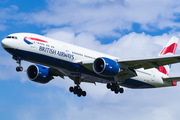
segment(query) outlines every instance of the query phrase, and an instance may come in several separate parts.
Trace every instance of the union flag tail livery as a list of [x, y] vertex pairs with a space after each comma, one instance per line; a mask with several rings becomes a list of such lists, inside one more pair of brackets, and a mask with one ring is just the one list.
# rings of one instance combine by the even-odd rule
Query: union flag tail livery
[[[174, 55], [177, 47], [178, 41], [179, 39], [176, 37], [172, 37], [170, 40], [163, 49], [158, 56], [169, 55]], [[170, 72], [171, 65], [164, 65], [166, 66], [161, 66], [159, 67], [159, 71], [165, 74], [165, 75], [169, 75], [169, 70]]]
[[163, 49], [158, 56], [167, 55], [174, 55], [177, 47], [178, 41], [179, 39], [176, 37], [172, 37], [165, 47]]
[[180, 81], [180, 77], [169, 77], [170, 65], [176, 63], [180, 62], [180, 55], [174, 55], [175, 53], [178, 41], [179, 38], [173, 37], [163, 49], [157, 57], [144, 58], [136, 59], [123, 59], [91, 50], [71, 44], [66, 43], [61, 41], [52, 39], [47, 37], [35, 34], [27, 33], [14, 33], [16, 34], [11, 34], [4, 38], [1, 43], [4, 49], [13, 56], [13, 59], [16, 60], [19, 65], [16, 69], [17, 73], [23, 70], [21, 63], [22, 60], [30, 62], [35, 63], [34, 65], [30, 65], [26, 70], [27, 76], [31, 81], [44, 84], [54, 79], [54, 76], [63, 78], [68, 77], [74, 81], [75, 86], [70, 87], [69, 91], [73, 93], [79, 97], [86, 96], [86, 91], [81, 90], [80, 83], [82, 82], [86, 82], [95, 84], [97, 82], [106, 84], [106, 87], [115, 93], [123, 93], [124, 89], [120, 86], [136, 89], [165, 87], [172, 86], [176, 86], [176, 82]]

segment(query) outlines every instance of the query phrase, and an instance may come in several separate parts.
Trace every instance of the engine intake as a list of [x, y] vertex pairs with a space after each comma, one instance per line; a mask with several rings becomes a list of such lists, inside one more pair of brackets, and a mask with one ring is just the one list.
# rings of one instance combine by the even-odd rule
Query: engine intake
[[49, 82], [49, 81], [53, 79], [53, 77], [49, 69], [50, 68], [43, 67], [45, 66], [37, 65], [32, 65], [28, 67], [27, 71], [27, 75], [30, 80], [35, 82], [42, 83], [44, 84]]
[[113, 77], [117, 75], [119, 73], [120, 69], [118, 63], [111, 59], [103, 57], [95, 59], [94, 63], [93, 64], [93, 68], [94, 72], [102, 76], [109, 77]]

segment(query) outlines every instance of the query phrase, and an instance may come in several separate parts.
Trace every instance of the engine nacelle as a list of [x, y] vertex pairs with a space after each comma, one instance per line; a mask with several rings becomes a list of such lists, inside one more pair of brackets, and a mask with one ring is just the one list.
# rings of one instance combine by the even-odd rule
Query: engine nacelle
[[93, 68], [94, 72], [100, 75], [107, 77], [113, 77], [117, 75], [119, 73], [120, 69], [118, 63], [113, 60], [112, 60], [108, 58], [103, 57], [95, 59], [95, 60], [93, 64]]
[[53, 77], [49, 69], [50, 68], [43, 67], [45, 66], [37, 65], [32, 65], [28, 67], [27, 71], [27, 75], [30, 80], [35, 82], [42, 83], [44, 84], [50, 82], [48, 81], [52, 80]]

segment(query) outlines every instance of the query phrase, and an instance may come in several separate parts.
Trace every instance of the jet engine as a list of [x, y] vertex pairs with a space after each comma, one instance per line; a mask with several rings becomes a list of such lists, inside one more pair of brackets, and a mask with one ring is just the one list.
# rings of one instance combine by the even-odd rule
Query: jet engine
[[102, 76], [109, 77], [113, 77], [117, 75], [119, 73], [120, 69], [118, 63], [111, 59], [103, 57], [102, 57], [95, 59], [95, 60], [93, 64], [93, 68], [94, 72]]
[[30, 80], [35, 82], [42, 83], [44, 84], [49, 82], [49, 81], [53, 79], [52, 73], [50, 72], [49, 68], [39, 65], [32, 65], [28, 67], [27, 71], [27, 75]]

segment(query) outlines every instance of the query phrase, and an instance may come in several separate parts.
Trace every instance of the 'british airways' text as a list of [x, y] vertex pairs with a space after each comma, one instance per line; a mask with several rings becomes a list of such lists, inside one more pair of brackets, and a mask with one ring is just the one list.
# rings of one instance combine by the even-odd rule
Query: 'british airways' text
[[47, 53], [56, 55], [69, 59], [73, 60], [74, 59], [74, 55], [60, 51], [58, 51], [54, 49], [49, 48], [41, 46], [39, 47], [39, 51], [42, 51]]

